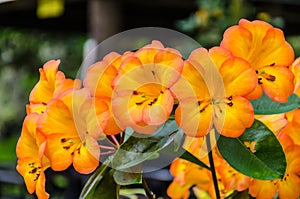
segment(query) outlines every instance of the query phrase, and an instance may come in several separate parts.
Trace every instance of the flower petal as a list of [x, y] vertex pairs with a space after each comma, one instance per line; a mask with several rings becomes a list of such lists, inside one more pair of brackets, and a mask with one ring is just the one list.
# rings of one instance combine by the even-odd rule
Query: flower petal
[[250, 102], [246, 99], [242, 97], [238, 96], [234, 96], [231, 101], [232, 103], [231, 104], [226, 106], [226, 110], [225, 115], [226, 113], [224, 124], [215, 121], [216, 128], [222, 135], [235, 138], [240, 136], [245, 130], [245, 128], [247, 128], [251, 126], [254, 120], [254, 111], [252, 106]]
[[[287, 68], [286, 67], [282, 67], [270, 66], [271, 67], [267, 67], [263, 68], [264, 74], [260, 75], [262, 76], [261, 82], [263, 84], [261, 85], [265, 93], [272, 99], [277, 102], [287, 102], [288, 100], [288, 96], [292, 94], [294, 90], [294, 76], [292, 72]], [[275, 78], [268, 78], [268, 75], [270, 75]]]
[[253, 68], [252, 68], [248, 62], [240, 58], [234, 57], [236, 58], [231, 58], [226, 60], [222, 65], [219, 70], [223, 79], [224, 84], [226, 92], [226, 96], [244, 96], [248, 94], [253, 91], [256, 87], [258, 82], [257, 75]]

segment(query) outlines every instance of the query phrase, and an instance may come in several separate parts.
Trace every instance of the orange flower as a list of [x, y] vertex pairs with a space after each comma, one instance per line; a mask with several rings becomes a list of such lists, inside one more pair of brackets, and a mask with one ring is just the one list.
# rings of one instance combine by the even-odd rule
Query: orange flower
[[109, 110], [110, 115], [108, 121], [106, 128], [102, 131], [107, 135], [114, 135], [120, 133], [125, 129], [119, 126], [116, 122], [115, 117], [113, 114], [111, 101], [113, 90], [112, 83], [113, 79], [117, 76], [117, 70], [120, 66], [123, 59], [133, 54], [131, 52], [127, 52], [122, 56], [118, 54], [113, 52], [105, 56], [102, 61], [96, 63], [89, 67], [86, 76], [84, 80], [84, 87], [88, 88], [92, 96], [94, 96], [96, 101], [100, 100], [106, 104]]
[[247, 60], [256, 71], [258, 78], [258, 84], [256, 88], [252, 93], [248, 95], [248, 99], [255, 99], [261, 97], [263, 91], [271, 98], [275, 101], [280, 102], [285, 102], [288, 100], [288, 96], [293, 93], [294, 87], [293, 80], [294, 82], [294, 75], [288, 68], [292, 63], [294, 59], [294, 52], [292, 48], [285, 40], [283, 32], [280, 29], [274, 28], [268, 23], [261, 21], [256, 21], [250, 22], [244, 19], [241, 19], [238, 26], [232, 26], [225, 31], [221, 46], [231, 51], [233, 55]]
[[[175, 159], [175, 161], [171, 164], [170, 171], [174, 177], [173, 181], [168, 188], [167, 193], [172, 199], [179, 198], [189, 198], [190, 192], [190, 188], [194, 186], [199, 190], [203, 190], [209, 194], [211, 198], [215, 198], [215, 191], [212, 176], [210, 171], [195, 164], [185, 160], [179, 159]], [[221, 198], [224, 198], [229, 195], [235, 190], [239, 191], [243, 191], [247, 189], [249, 185], [250, 178], [238, 172], [231, 167], [218, 153], [216, 149], [213, 149], [213, 154], [215, 166]], [[208, 159], [205, 141], [205, 138], [193, 138], [187, 136], [184, 144], [184, 148], [205, 163], [208, 164]], [[203, 156], [204, 152], [207, 155]]]
[[280, 136], [286, 136], [290, 137], [293, 143], [300, 146], [300, 109], [297, 109], [289, 113], [289, 115], [291, 118], [291, 119], [287, 125], [283, 128], [279, 135]]
[[300, 146], [294, 145], [290, 145], [289, 147], [285, 148], [285, 152], [287, 161], [287, 166], [284, 178], [283, 179], [266, 181], [253, 179], [250, 185], [249, 189], [249, 193], [254, 197], [258, 199], [271, 199], [278, 193], [279, 198], [297, 199], [300, 195], [300, 166], [299, 168], [300, 162]]
[[64, 170], [73, 163], [75, 170], [81, 173], [86, 174], [92, 172], [99, 164], [100, 149], [96, 140], [103, 137], [102, 130], [107, 123], [108, 113], [106, 104], [100, 101], [94, 102], [98, 104], [93, 107], [93, 100], [86, 89], [76, 90], [77, 91], [68, 90], [59, 97], [50, 101], [45, 112], [39, 121], [38, 128], [44, 133], [47, 138], [47, 143], [45, 151], [46, 156], [48, 157], [52, 168], [57, 171]]
[[31, 194], [35, 192], [39, 199], [45, 199], [49, 198], [49, 194], [45, 190], [45, 184], [46, 180], [45, 176], [44, 171], [50, 166], [49, 161], [44, 155], [44, 151], [46, 143], [46, 139], [36, 128], [38, 119], [40, 115], [36, 113], [31, 114], [27, 115], [24, 121], [21, 135], [17, 144], [16, 152], [18, 159], [18, 164], [16, 168], [19, 173], [23, 176], [28, 192]]
[[[248, 62], [240, 58], [232, 56], [229, 52], [221, 48], [215, 47], [208, 52], [202, 48], [194, 50], [191, 54], [189, 58], [185, 63], [182, 73], [182, 78], [171, 89], [175, 94], [179, 100], [179, 106], [176, 110], [175, 114], [175, 118], [178, 124], [187, 135], [195, 137], [205, 136], [211, 129], [213, 124], [222, 135], [230, 137], [237, 137], [241, 135], [245, 129], [251, 126], [254, 120], [254, 113], [252, 105], [244, 96], [253, 91], [257, 83], [257, 78], [255, 72], [251, 67]], [[213, 67], [217, 72], [209, 74]], [[188, 87], [192, 87], [192, 93]], [[218, 64], [216, 67], [214, 63]]]
[[165, 48], [159, 41], [153, 41], [152, 44], [146, 46], [140, 49], [132, 55], [123, 60], [118, 70], [118, 74], [113, 81], [113, 85], [112, 110], [120, 125], [124, 128], [128, 126], [132, 128], [137, 132], [147, 134], [152, 133], [169, 118], [174, 103], [174, 99], [169, 89], [177, 80], [179, 78], [183, 65], [183, 61], [179, 52], [170, 48]]
[[60, 93], [70, 88], [74, 88], [79, 89], [80, 87], [80, 80], [76, 80], [66, 79], [64, 74], [60, 71], [58, 71], [58, 65], [60, 64], [60, 60], [51, 60], [44, 64], [43, 68], [39, 68], [40, 75], [40, 79], [39, 81], [34, 87], [30, 94], [29, 98], [30, 104], [26, 106], [27, 114], [34, 112], [41, 113], [43, 113], [46, 108], [46, 106], [51, 99], [56, 96]]

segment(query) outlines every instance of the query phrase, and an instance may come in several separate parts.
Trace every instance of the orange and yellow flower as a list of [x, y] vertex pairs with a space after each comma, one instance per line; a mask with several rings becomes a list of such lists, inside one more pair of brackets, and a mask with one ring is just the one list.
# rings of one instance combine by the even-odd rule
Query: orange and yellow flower
[[250, 99], [255, 99], [261, 97], [263, 90], [272, 100], [279, 102], [285, 102], [288, 100], [288, 96], [292, 94], [294, 89], [294, 76], [288, 67], [294, 62], [294, 52], [292, 48], [285, 40], [283, 32], [279, 29], [273, 27], [268, 23], [261, 21], [249, 21], [241, 18], [239, 25], [230, 27], [225, 31], [221, 46], [231, 51], [233, 55], [247, 60], [256, 71], [258, 78], [258, 84], [255, 90], [247, 96]]
[[119, 53], [112, 52], [105, 56], [102, 61], [100, 61], [90, 66], [87, 72], [86, 76], [84, 80], [84, 87], [89, 89], [91, 94], [95, 99], [95, 101], [99, 101], [105, 102], [107, 106], [110, 114], [106, 128], [103, 129], [103, 132], [107, 135], [114, 135], [120, 133], [125, 129], [120, 127], [120, 126], [116, 121], [115, 117], [112, 111], [112, 105], [111, 101], [113, 90], [112, 83], [114, 79], [117, 75], [117, 71], [121, 63], [124, 59], [132, 54], [131, 52], [127, 52], [122, 55], [117, 54]]
[[[211, 171], [208, 170], [186, 160], [180, 159], [175, 159], [175, 161], [171, 164], [170, 171], [174, 178], [173, 182], [168, 186], [167, 194], [173, 199], [189, 198], [190, 192], [191, 187], [195, 186], [197, 191], [198, 190], [206, 191], [211, 198], [216, 198], [214, 186], [212, 178]], [[247, 189], [250, 182], [250, 178], [238, 172], [231, 167], [219, 154], [215, 148], [213, 152], [216, 173], [218, 181], [218, 185], [221, 197], [222, 199], [231, 194], [236, 190], [239, 191], [243, 191]], [[207, 152], [205, 142], [205, 138], [193, 138], [187, 136], [184, 145], [187, 151], [188, 151], [198, 158], [203, 162], [207, 164], [208, 160]], [[204, 156], [200, 154], [207, 154]]]
[[58, 171], [64, 170], [67, 168], [73, 163], [75, 170], [81, 173], [86, 174], [92, 172], [99, 164], [100, 149], [97, 140], [103, 137], [102, 129], [104, 128], [107, 123], [108, 115], [108, 110], [106, 104], [100, 101], [97, 101], [97, 106], [93, 106], [93, 100], [86, 89], [79, 90], [68, 90], [60, 96], [50, 101], [44, 113], [39, 121], [38, 126], [39, 130], [44, 133], [47, 138], [47, 144], [44, 152], [49, 159], [52, 169]]
[[183, 61], [179, 52], [170, 48], [165, 48], [159, 41], [154, 41], [150, 44], [145, 46], [137, 51], [132, 55], [122, 61], [118, 70], [117, 75], [113, 81], [113, 86], [112, 109], [115, 116], [122, 127], [130, 127], [140, 133], [147, 134], [152, 133], [169, 118], [171, 112], [174, 104], [174, 98], [169, 88], [176, 82], [180, 75], [183, 65]]
[[[179, 80], [172, 90], [179, 99], [179, 106], [176, 110], [175, 114], [175, 118], [178, 124], [187, 135], [195, 137], [205, 136], [211, 129], [214, 126], [222, 135], [230, 137], [237, 137], [241, 135], [245, 129], [251, 126], [254, 120], [254, 113], [252, 104], [244, 97], [254, 90], [257, 84], [257, 79], [255, 71], [251, 67], [248, 62], [240, 58], [232, 56], [228, 50], [219, 47], [215, 47], [208, 52], [202, 48], [194, 50], [186, 61], [182, 73], [182, 80]], [[214, 66], [219, 76], [209, 74], [209, 72]], [[192, 87], [193, 93], [188, 90], [181, 89], [187, 87], [186, 84], [188, 84]], [[211, 60], [205, 62], [204, 59]]]
[[44, 156], [44, 152], [46, 144], [46, 139], [43, 134], [40, 133], [37, 129], [37, 123], [40, 116], [36, 112], [31, 114], [27, 115], [24, 121], [22, 130], [21, 135], [17, 144], [16, 149], [17, 159], [18, 157], [18, 163], [16, 168], [19, 173], [23, 176], [28, 192], [31, 194], [35, 192], [39, 199], [45, 199], [49, 198], [49, 194], [45, 190], [45, 184], [46, 180], [44, 172], [50, 165], [48, 159]]
[[49, 101], [60, 93], [70, 88], [79, 89], [81, 85], [80, 80], [66, 79], [64, 73], [60, 71], [58, 71], [58, 67], [60, 63], [60, 60], [51, 60], [44, 64], [43, 68], [39, 68], [40, 75], [40, 79], [38, 83], [34, 87], [30, 94], [29, 98], [30, 104], [26, 106], [27, 114], [34, 112], [40, 113], [44, 112]]

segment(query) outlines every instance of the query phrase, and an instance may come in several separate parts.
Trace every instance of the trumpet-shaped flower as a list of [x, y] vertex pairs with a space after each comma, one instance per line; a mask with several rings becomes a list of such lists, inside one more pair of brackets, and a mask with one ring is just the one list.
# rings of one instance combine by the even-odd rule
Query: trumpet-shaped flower
[[49, 101], [60, 93], [70, 88], [74, 88], [79, 89], [81, 84], [79, 80], [66, 79], [62, 71], [58, 71], [58, 67], [60, 63], [60, 60], [51, 60], [44, 64], [43, 68], [39, 68], [40, 75], [40, 79], [38, 83], [34, 87], [30, 94], [29, 98], [30, 104], [26, 106], [27, 114], [34, 112], [40, 113], [44, 112]]
[[114, 135], [119, 133], [124, 130], [118, 124], [112, 111], [112, 105], [111, 101], [113, 90], [112, 83], [114, 79], [117, 75], [117, 70], [120, 66], [123, 59], [133, 54], [131, 52], [127, 52], [122, 55], [112, 52], [104, 57], [102, 61], [96, 63], [89, 67], [86, 76], [84, 80], [84, 87], [88, 88], [92, 96], [95, 97], [95, 101], [99, 100], [103, 102], [107, 105], [110, 114], [106, 128], [103, 129], [103, 132], [107, 135]]
[[247, 96], [250, 99], [255, 99], [261, 97], [263, 90], [272, 100], [279, 102], [285, 102], [288, 100], [288, 96], [293, 93], [294, 87], [294, 76], [288, 67], [293, 63], [294, 57], [294, 52], [292, 48], [285, 40], [283, 32], [279, 29], [273, 27], [268, 23], [261, 21], [254, 21], [250, 22], [244, 19], [239, 21], [239, 25], [230, 27], [225, 31], [221, 46], [231, 51], [233, 55], [247, 60], [256, 71], [258, 78], [258, 84], [255, 90]]
[[122, 61], [117, 75], [113, 81], [113, 85], [112, 110], [120, 125], [124, 127], [128, 126], [132, 128], [137, 132], [146, 134], [153, 133], [159, 125], [163, 124], [169, 117], [173, 107], [174, 99], [172, 94], [169, 89], [177, 80], [179, 78], [183, 65], [183, 61], [179, 52], [170, 48], [165, 48], [159, 41], [153, 41], [152, 44], [146, 46], [140, 49], [133, 54]]
[[47, 144], [44, 152], [49, 159], [52, 168], [57, 171], [64, 170], [73, 163], [75, 170], [81, 173], [86, 174], [92, 172], [99, 164], [100, 149], [97, 140], [103, 137], [102, 129], [104, 128], [107, 123], [108, 113], [106, 104], [101, 101], [96, 101], [96, 106], [93, 106], [93, 100], [86, 89], [76, 90], [77, 91], [69, 90], [67, 91], [57, 98], [50, 101], [44, 113], [39, 121], [38, 128], [44, 133], [47, 138]]
[[49, 198], [49, 194], [45, 190], [45, 184], [46, 180], [45, 176], [44, 171], [50, 166], [49, 161], [44, 155], [44, 151], [46, 143], [46, 139], [37, 129], [37, 122], [40, 116], [36, 112], [31, 114], [27, 115], [24, 121], [21, 135], [18, 141], [16, 149], [17, 159], [18, 157], [18, 163], [16, 168], [19, 173], [23, 176], [28, 192], [31, 194], [35, 192], [39, 199], [45, 199]]
[[[191, 54], [189, 58], [185, 63], [182, 73], [182, 82], [180, 79], [171, 89], [176, 95], [179, 99], [179, 106], [176, 110], [175, 114], [175, 118], [178, 124], [187, 135], [195, 137], [205, 136], [211, 129], [213, 125], [222, 135], [230, 137], [239, 137], [244, 131], [244, 130], [252, 125], [254, 118], [254, 113], [252, 105], [245, 97], [248, 94], [253, 91], [257, 84], [257, 79], [255, 71], [251, 67], [248, 62], [240, 58], [232, 56], [227, 50], [217, 47], [215, 47], [208, 52], [202, 48], [194, 50]], [[210, 77], [209, 70], [213, 67], [215, 67], [221, 80], [220, 85], [216, 85], [217, 77]], [[186, 87], [188, 83], [194, 93], [181, 89]], [[214, 61], [203, 63], [203, 58], [211, 59]], [[224, 92], [221, 83], [223, 83]], [[182, 94], [178, 96], [176, 93]], [[225, 94], [219, 94], [223, 92]]]

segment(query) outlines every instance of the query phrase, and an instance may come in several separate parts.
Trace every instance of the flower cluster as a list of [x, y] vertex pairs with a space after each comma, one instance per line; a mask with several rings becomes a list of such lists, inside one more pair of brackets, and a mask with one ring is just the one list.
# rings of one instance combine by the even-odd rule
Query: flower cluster
[[[273, 100], [279, 102], [286, 102], [289, 95], [294, 92], [299, 96], [299, 58], [293, 62], [293, 51], [285, 40], [281, 30], [274, 28], [265, 22], [257, 21], [250, 22], [245, 20], [240, 20], [239, 26], [230, 27], [225, 33], [220, 46], [230, 51], [227, 54], [233, 55], [243, 59], [254, 68], [257, 76], [258, 83], [254, 89], [244, 97], [248, 99], [256, 99], [261, 97], [263, 91]], [[264, 123], [276, 136], [283, 147], [286, 156], [287, 166], [283, 179], [273, 180], [260, 180], [251, 178], [240, 173], [230, 166], [222, 157], [216, 147], [213, 151], [215, 165], [221, 198], [229, 197], [234, 191], [242, 192], [248, 190], [250, 195], [258, 199], [272, 199], [277, 193], [280, 198], [292, 198], [297, 199], [300, 195], [300, 161], [299, 157], [300, 153], [300, 136], [299, 109], [293, 111], [285, 113], [272, 115], [255, 115], [254, 117]], [[212, 176], [210, 171], [186, 160], [176, 159], [171, 166], [171, 174], [175, 177], [168, 189], [168, 195], [172, 198], [188, 198], [190, 194], [191, 187], [195, 195], [199, 197], [203, 196], [215, 198], [215, 189], [212, 181]], [[186, 137], [185, 144], [185, 148], [204, 162], [208, 162], [208, 158], [206, 154], [202, 155], [205, 148], [205, 138], [198, 138]], [[239, 79], [235, 89], [246, 89], [245, 84]], [[254, 154], [256, 152], [255, 143], [245, 143]], [[245, 109], [239, 109], [239, 112], [234, 112], [234, 116], [242, 114], [245, 119], [245, 114], [240, 112]], [[233, 123], [234, 127], [236, 127], [237, 123]], [[233, 74], [237, 74], [233, 70]], [[234, 77], [231, 73], [230, 77]]]
[[[230, 27], [225, 33], [220, 46], [209, 49], [199, 48], [192, 51], [187, 60], [183, 59], [181, 53], [175, 49], [166, 47], [159, 41], [155, 41], [133, 52], [129, 51], [122, 54], [111, 52], [100, 61], [90, 66], [83, 81], [68, 79], [58, 69], [59, 61], [49, 61], [40, 70], [40, 79], [31, 92], [29, 98], [29, 103], [26, 107], [27, 113], [16, 149], [18, 160], [17, 170], [24, 178], [29, 193], [35, 193], [40, 198], [50, 198], [45, 189], [45, 170], [50, 167], [55, 171], [62, 171], [72, 165], [77, 172], [84, 174], [92, 173], [99, 165], [100, 155], [113, 153], [123, 141], [124, 131], [128, 127], [141, 134], [153, 134], [163, 124], [174, 117], [176, 122], [186, 135], [187, 139], [185, 145], [190, 152], [201, 159], [199, 155], [204, 136], [213, 131], [226, 137], [236, 138], [242, 135], [246, 129], [252, 126], [255, 116], [251, 100], [260, 98], [264, 93], [276, 102], [286, 102], [296, 86], [295, 92], [299, 92], [299, 61], [294, 62], [294, 52], [290, 45], [286, 42], [282, 31], [262, 21], [249, 21], [242, 19], [237, 26]], [[288, 118], [287, 124], [278, 135], [287, 155], [288, 166], [284, 180], [269, 182], [274, 194], [279, 188], [279, 195], [283, 194], [290, 183], [299, 187], [299, 160], [294, 159], [299, 153], [300, 141], [297, 133], [300, 123], [296, 118], [299, 113], [296, 111], [283, 116]], [[196, 185], [195, 189], [202, 189], [211, 193], [213, 189], [210, 172], [184, 160], [175, 160], [171, 167], [171, 171], [175, 179], [167, 191], [172, 198], [188, 198], [190, 187]], [[233, 190], [241, 191], [249, 188], [250, 194], [260, 199], [265, 186], [260, 186], [261, 181], [244, 176], [236, 171], [219, 155], [218, 150], [214, 149], [217, 172], [220, 181], [219, 185], [224, 196]], [[106, 138], [110, 141], [111, 146], [104, 146], [98, 143]], [[203, 162], [207, 162], [204, 156]], [[295, 195], [300, 196], [299, 191]]]

